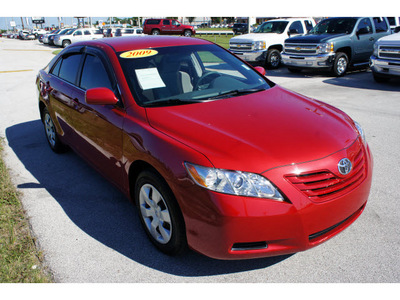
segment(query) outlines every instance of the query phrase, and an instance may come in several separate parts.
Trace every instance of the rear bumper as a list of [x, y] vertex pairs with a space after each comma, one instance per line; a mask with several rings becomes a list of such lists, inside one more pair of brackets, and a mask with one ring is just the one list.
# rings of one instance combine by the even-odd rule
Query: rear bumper
[[283, 64], [289, 67], [308, 68], [328, 68], [332, 67], [334, 62], [335, 54], [325, 54], [305, 56], [306, 55], [296, 55], [292, 54], [282, 53], [281, 55]]
[[177, 195], [177, 199], [181, 206], [185, 219], [188, 243], [192, 249], [212, 258], [230, 260], [256, 258], [283, 255], [303, 251], [316, 246], [331, 238], [346, 228], [356, 220], [364, 210], [370, 191], [372, 176], [372, 157], [367, 145], [365, 149], [365, 158], [366, 176], [359, 185], [331, 200], [318, 203], [311, 200], [285, 179], [285, 175], [298, 171], [315, 170], [334, 161], [337, 162], [346, 155], [346, 151], [340, 151], [324, 159], [299, 165], [283, 167], [271, 170], [263, 174], [273, 182], [291, 202], [280, 202], [272, 200], [228, 195], [207, 191], [195, 185], [185, 189], [185, 194]]
[[396, 77], [400, 76], [400, 61], [398, 60], [394, 60], [382, 59], [375, 57], [377, 56], [372, 55], [370, 58], [370, 67], [372, 71], [372, 72], [377, 73], [381, 75], [389, 77], [396, 76]]

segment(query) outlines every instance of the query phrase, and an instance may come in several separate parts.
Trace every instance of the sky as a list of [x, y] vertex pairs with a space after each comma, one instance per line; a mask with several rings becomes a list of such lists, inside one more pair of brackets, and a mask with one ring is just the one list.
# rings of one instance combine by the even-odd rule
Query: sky
[[190, 1], [190, 5], [186, 5], [188, 1], [176, 0], [135, 0], [120, 0], [114, 3], [109, 1], [104, 5], [87, 1], [77, 0], [68, 0], [68, 5], [38, 5], [37, 1], [23, 0], [18, 0], [16, 5], [11, 1], [2, 4], [0, 14], [0, 29], [10, 28], [10, 21], [14, 20], [17, 26], [21, 26], [21, 15], [26, 25], [26, 16], [31, 26], [31, 16], [45, 17], [45, 26], [58, 25], [57, 16], [61, 15], [63, 23], [70, 25], [77, 22], [72, 16], [91, 16], [94, 23], [98, 20], [106, 21], [109, 16], [129, 17], [160, 16], [173, 16], [218, 17], [223, 16], [244, 17], [248, 16], [257, 17], [269, 16], [280, 17], [296, 17], [363, 16], [400, 16], [400, 2], [396, 0], [386, 0], [382, 6], [377, 3], [373, 5], [359, 5], [363, 3], [372, 3], [365, 0], [336, 0], [328, 5], [324, 2], [314, 1], [285, 0], [284, 5], [273, 1], [255, 0], [245, 4], [240, 0], [237, 5], [221, 0], [200, 0]]

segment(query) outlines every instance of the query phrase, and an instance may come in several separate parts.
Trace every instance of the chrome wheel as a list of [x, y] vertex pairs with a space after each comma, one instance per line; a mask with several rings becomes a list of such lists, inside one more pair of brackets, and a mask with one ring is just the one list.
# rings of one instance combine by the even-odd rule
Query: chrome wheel
[[45, 115], [44, 122], [45, 129], [47, 138], [52, 148], [55, 148], [56, 144], [56, 131], [54, 125], [50, 116], [47, 112]]
[[166, 244], [170, 241], [172, 234], [172, 225], [170, 213], [167, 205], [162, 195], [153, 185], [149, 184], [144, 184], [140, 190], [139, 197], [140, 213], [143, 219], [144, 223], [152, 237], [158, 242], [162, 244]]
[[346, 71], [347, 67], [347, 60], [343, 57], [342, 57], [338, 60], [337, 65], [337, 72], [338, 74], [342, 74]]

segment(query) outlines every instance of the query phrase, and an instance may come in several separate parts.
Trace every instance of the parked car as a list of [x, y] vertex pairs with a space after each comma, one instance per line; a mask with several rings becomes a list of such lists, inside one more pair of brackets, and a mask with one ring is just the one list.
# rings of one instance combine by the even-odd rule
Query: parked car
[[126, 36], [139, 35], [143, 35], [143, 29], [139, 27], [140, 28], [121, 28], [117, 29], [115, 33], [115, 37]]
[[248, 26], [248, 24], [242, 23], [236, 23], [234, 24], [232, 29], [234, 34], [236, 35], [237, 34], [242, 34], [249, 33]]
[[59, 33], [62, 30], [60, 29], [56, 29], [58, 30], [54, 30], [47, 34], [43, 35], [43, 44], [48, 44], [49, 42], [49, 36], [52, 35]]
[[116, 33], [117, 28], [106, 28], [108, 29], [104, 29], [103, 32], [103, 36], [106, 37], [114, 37], [115, 31]]
[[370, 66], [374, 79], [378, 82], [384, 82], [389, 80], [395, 77], [400, 77], [400, 32], [380, 38], [374, 45], [374, 50], [372, 55], [370, 58]]
[[305, 250], [318, 245], [342, 231], [357, 219], [365, 208], [372, 180], [372, 156], [361, 126], [344, 113], [328, 104], [293, 93], [268, 80], [262, 67], [251, 67], [225, 49], [205, 40], [161, 36], [132, 39], [100, 39], [73, 44], [62, 51], [37, 75], [38, 105], [50, 148], [59, 153], [67, 144], [123, 191], [136, 204], [139, 217], [147, 234], [156, 247], [167, 254], [180, 254], [187, 246], [205, 255], [220, 259], [243, 259], [287, 254]]
[[145, 34], [158, 35], [179, 35], [190, 36], [195, 35], [196, 32], [193, 26], [181, 24], [179, 21], [171, 19], [146, 19], [143, 25], [143, 31]]
[[320, 21], [307, 35], [290, 38], [285, 41], [285, 45], [284, 52], [281, 54], [283, 63], [287, 66], [290, 71], [295, 72], [308, 68], [315, 69], [323, 69], [330, 70], [334, 76], [344, 76], [349, 67], [355, 67], [368, 66], [369, 58], [373, 51], [373, 46], [375, 41], [384, 36], [390, 34], [390, 29], [389, 24], [386, 18], [378, 17], [339, 17], [335, 18], [330, 18]]
[[400, 32], [400, 17], [387, 17], [389, 23], [391, 28], [392, 33], [395, 33]]
[[55, 45], [54, 41], [55, 37], [59, 35], [63, 35], [67, 33], [67, 32], [71, 32], [77, 28], [66, 28], [61, 30], [55, 34], [50, 34], [48, 37], [48, 45], [53, 46]]
[[287, 37], [306, 33], [315, 25], [315, 21], [311, 18], [301, 18], [299, 19], [293, 18], [287, 19], [277, 19], [268, 21], [259, 26], [254, 33], [242, 35], [230, 39], [229, 46], [229, 50], [244, 60], [250, 62], [260, 62], [268, 68], [273, 69], [278, 68], [281, 62], [281, 58], [280, 53], [282, 52], [284, 43]]
[[33, 40], [37, 37], [29, 31], [23, 30], [24, 31], [19, 31], [18, 36], [19, 39], [24, 40]]
[[72, 29], [63, 34], [56, 35], [54, 39], [55, 46], [56, 45], [64, 48], [66, 47], [73, 43], [80, 41], [91, 40], [96, 39], [103, 38], [103, 34], [99, 29], [91, 28], [82, 28], [80, 29]]

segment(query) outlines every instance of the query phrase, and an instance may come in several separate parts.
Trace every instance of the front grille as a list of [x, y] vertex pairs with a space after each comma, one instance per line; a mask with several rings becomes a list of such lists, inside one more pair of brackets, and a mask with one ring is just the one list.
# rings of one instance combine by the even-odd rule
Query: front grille
[[234, 42], [236, 43], [230, 43], [230, 50], [237, 51], [252, 51], [253, 49], [253, 43], [249, 42], [245, 43], [240, 43]]
[[286, 43], [285, 46], [285, 53], [288, 54], [307, 55], [315, 55], [317, 51], [317, 44], [310, 44]]
[[400, 60], [400, 47], [396, 46], [380, 46], [379, 51], [379, 56], [380, 58], [384, 58]]
[[342, 177], [340, 177], [328, 170], [321, 170], [313, 172], [302, 173], [297, 175], [293, 174], [286, 175], [285, 178], [290, 182], [306, 196], [312, 201], [318, 203], [328, 201], [344, 195], [359, 185], [366, 178], [366, 172], [365, 157], [363, 147], [360, 147], [354, 156], [349, 158], [352, 162], [353, 168], [349, 175]]

